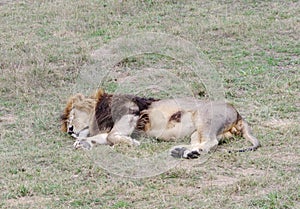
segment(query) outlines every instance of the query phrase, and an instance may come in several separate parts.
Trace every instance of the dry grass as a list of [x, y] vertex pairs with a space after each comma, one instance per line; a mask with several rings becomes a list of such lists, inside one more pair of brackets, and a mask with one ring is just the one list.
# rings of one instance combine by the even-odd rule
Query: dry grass
[[[9, 208], [190, 208], [298, 208], [300, 200], [299, 117], [300, 98], [299, 89], [299, 57], [300, 53], [299, 20], [299, 1], [170, 1], [153, 0], [133, 1], [72, 1], [68, 0], [52, 1], [29, 1], [4, 1], [0, 6], [0, 159], [2, 163], [0, 174], [0, 207]], [[215, 66], [222, 78], [227, 100], [235, 105], [252, 124], [255, 133], [262, 143], [262, 147], [254, 153], [227, 154], [221, 150], [245, 146], [243, 139], [224, 144], [203, 164], [200, 160], [182, 161], [174, 168], [158, 176], [141, 179], [132, 179], [115, 176], [97, 166], [90, 158], [88, 153], [73, 150], [70, 138], [59, 132], [59, 116], [66, 98], [73, 92], [78, 73], [94, 62], [91, 56], [94, 51], [114, 39], [126, 34], [137, 32], [160, 32], [181, 37], [194, 43], [199, 47]], [[182, 65], [168, 58], [157, 56], [143, 56], [126, 60], [117, 66], [121, 73], [127, 70], [145, 67], [182, 69]], [[149, 143], [146, 147], [150, 153], [161, 145]], [[112, 90], [116, 86], [113, 80], [106, 86]], [[200, 84], [195, 83], [194, 89], [203, 88]]]

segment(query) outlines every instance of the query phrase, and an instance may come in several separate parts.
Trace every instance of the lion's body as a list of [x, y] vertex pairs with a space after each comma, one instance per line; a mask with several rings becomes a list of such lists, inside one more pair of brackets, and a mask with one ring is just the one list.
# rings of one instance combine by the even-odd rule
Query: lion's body
[[157, 100], [150, 98], [144, 98], [127, 95], [110, 95], [99, 91], [96, 95], [88, 98], [78, 95], [70, 98], [64, 113], [64, 117], [63, 130], [68, 132], [77, 139], [74, 145], [77, 148], [81, 147], [89, 149], [95, 144], [107, 144], [112, 145], [118, 143], [126, 143], [139, 146], [139, 142], [129, 137], [135, 129], [136, 130], [150, 136], [166, 141], [175, 140], [188, 136], [192, 137], [190, 145], [181, 145], [174, 148], [170, 153], [175, 157], [194, 158], [199, 156], [201, 152], [207, 152], [216, 147], [222, 138], [228, 138], [234, 135], [241, 135], [252, 143], [252, 147], [240, 151], [255, 150], [259, 145], [259, 141], [253, 136], [247, 123], [239, 114], [233, 106], [223, 102], [200, 100], [193, 98], [185, 98]]
[[[144, 114], [149, 114], [149, 127], [145, 129], [146, 135], [152, 136], [166, 140], [172, 140], [182, 138], [196, 131], [202, 132], [205, 130], [221, 135], [223, 130], [229, 129], [237, 121], [238, 115], [233, 107], [225, 103], [205, 101], [202, 101], [191, 98], [180, 98], [182, 99], [162, 100], [152, 104], [148, 110], [144, 111]], [[171, 117], [176, 116], [178, 117]]]

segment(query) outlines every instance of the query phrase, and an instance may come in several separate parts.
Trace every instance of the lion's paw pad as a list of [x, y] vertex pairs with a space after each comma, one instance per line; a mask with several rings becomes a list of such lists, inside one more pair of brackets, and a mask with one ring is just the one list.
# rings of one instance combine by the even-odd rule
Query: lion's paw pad
[[185, 158], [190, 159], [194, 159], [199, 157], [200, 156], [200, 152], [197, 150], [192, 150], [194, 151], [190, 151], [187, 153], [186, 154], [187, 157]]
[[179, 158], [194, 159], [199, 157], [200, 156], [200, 152], [197, 150], [190, 150], [185, 147], [177, 147], [172, 150], [171, 151], [171, 156], [175, 158]]

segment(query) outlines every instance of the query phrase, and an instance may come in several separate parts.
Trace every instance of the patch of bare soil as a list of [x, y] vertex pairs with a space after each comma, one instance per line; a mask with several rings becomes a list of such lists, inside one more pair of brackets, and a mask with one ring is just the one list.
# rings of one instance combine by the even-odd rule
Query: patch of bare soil
[[[7, 125], [14, 124], [16, 121], [16, 117], [12, 114], [8, 113], [2, 116], [0, 116], [0, 131], [1, 129], [0, 136], [0, 140], [1, 138], [5, 133], [5, 126]], [[1, 109], [0, 107], [0, 111], [1, 113]], [[4, 110], [3, 112], [5, 112]]]
[[[16, 121], [16, 117], [12, 114], [6, 114], [2, 116], [0, 116], [0, 139], [2, 139], [2, 138], [5, 134], [5, 130], [6, 130], [5, 126], [12, 124], [14, 124]], [[0, 106], [0, 112], [2, 111]]]
[[254, 168], [237, 168], [233, 169], [231, 175], [224, 173], [224, 170], [220, 168], [220, 170], [215, 174], [212, 173], [211, 175], [213, 175], [213, 178], [209, 179], [204, 179], [203, 184], [209, 186], [214, 186], [223, 187], [228, 185], [232, 185], [238, 182], [241, 178], [246, 177], [250, 177], [259, 178], [265, 175], [265, 172], [261, 170], [258, 170]]
[[[293, 170], [296, 169], [292, 167], [293, 163], [294, 165], [296, 164], [300, 165], [300, 157], [299, 153], [291, 153], [283, 152], [279, 152], [272, 155], [272, 160], [277, 161], [275, 162], [280, 162], [290, 166], [286, 167], [289, 169]], [[299, 147], [298, 148], [299, 150]]]
[[0, 127], [1, 125], [2, 124], [11, 124], [15, 123], [16, 117], [12, 114], [7, 114], [3, 116], [0, 116]]
[[0, 2], [0, 6], [10, 3], [12, 2], [9, 0], [3, 0], [1, 1]]
[[238, 180], [238, 178], [224, 175], [216, 175], [211, 179], [207, 179], [203, 181], [203, 185], [210, 186], [214, 186], [223, 187], [229, 185], [231, 185], [237, 182]]
[[206, 161], [198, 161], [196, 160], [185, 163], [184, 162], [179, 165], [180, 168], [182, 168], [189, 173], [190, 171], [190, 175], [204, 175], [201, 178], [201, 186], [208, 187], [213, 186], [222, 187], [235, 184], [242, 178], [249, 177], [256, 178], [260, 178], [265, 176], [267, 172], [250, 166], [246, 168], [241, 168], [233, 167], [229, 165], [224, 167], [220, 166], [212, 167], [212, 164], [218, 164], [212, 159], [206, 159]]
[[263, 123], [262, 124], [263, 126], [271, 128], [285, 128], [295, 125], [296, 123], [295, 121], [286, 119], [272, 119], [267, 121], [266, 121]]
[[44, 204], [53, 201], [51, 198], [40, 197], [36, 196], [24, 196], [26, 197], [22, 197], [15, 199], [11, 199], [7, 200], [5, 205], [9, 208], [15, 208], [23, 206], [31, 206], [31, 208], [34, 208], [34, 204], [35, 205], [38, 203], [40, 206], [43, 202]]

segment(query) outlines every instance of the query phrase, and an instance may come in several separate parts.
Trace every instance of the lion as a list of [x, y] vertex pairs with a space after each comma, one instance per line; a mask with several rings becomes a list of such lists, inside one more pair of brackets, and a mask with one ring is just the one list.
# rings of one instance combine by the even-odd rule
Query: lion
[[130, 136], [134, 132], [166, 141], [174, 141], [189, 136], [190, 138], [190, 144], [179, 145], [172, 148], [169, 153], [174, 157], [190, 159], [197, 158], [203, 153], [207, 153], [215, 149], [220, 142], [224, 139], [239, 135], [251, 142], [252, 146], [244, 149], [236, 150], [237, 152], [254, 151], [260, 146], [259, 140], [254, 136], [248, 123], [244, 120], [233, 106], [225, 102], [202, 100], [194, 98], [183, 98], [163, 99], [145, 98], [132, 95], [110, 94], [106, 93], [100, 88], [94, 95], [87, 97], [81, 94], [77, 94], [69, 98], [61, 118], [62, 124], [62, 131], [66, 132], [76, 139], [74, 146], [76, 149], [80, 148], [89, 150], [96, 145], [108, 145], [112, 146], [119, 143], [124, 143], [132, 146], [137, 146], [141, 143]]

